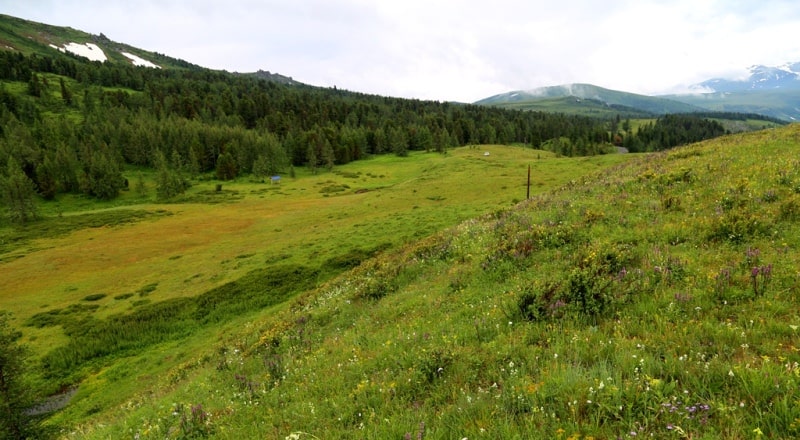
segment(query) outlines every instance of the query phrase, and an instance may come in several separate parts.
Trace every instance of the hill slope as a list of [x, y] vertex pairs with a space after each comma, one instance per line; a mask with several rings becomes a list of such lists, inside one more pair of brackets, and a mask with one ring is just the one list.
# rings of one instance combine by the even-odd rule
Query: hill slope
[[664, 96], [667, 98], [706, 108], [713, 111], [717, 111], [759, 114], [786, 121], [795, 121], [800, 119], [800, 90], [750, 90], [746, 91], [722, 92]]
[[[187, 361], [119, 407], [96, 410], [78, 430], [80, 438], [211, 436], [222, 438], [595, 438], [672, 437], [739, 439], [761, 434], [769, 438], [794, 438], [800, 433], [800, 351], [797, 334], [800, 318], [796, 307], [800, 258], [800, 170], [796, 159], [800, 126], [732, 136], [653, 155], [577, 181], [509, 209], [462, 223], [457, 227], [372, 260], [286, 306], [219, 337], [219, 342], [187, 357]], [[106, 371], [92, 381], [97, 388], [119, 379], [119, 372]], [[88, 400], [63, 413], [66, 418], [88, 413]]]
[[[612, 109], [616, 114], [623, 110], [637, 109], [645, 115], [660, 115], [670, 113], [688, 113], [704, 110], [693, 105], [658, 97], [652, 97], [607, 89], [588, 84], [569, 84], [559, 86], [547, 87], [526, 91], [514, 91], [493, 96], [476, 102], [475, 104], [519, 108], [524, 108], [528, 105], [535, 106], [542, 101], [546, 101], [558, 98], [574, 98], [570, 100], [577, 106], [581, 104], [581, 100], [590, 100], [603, 103]], [[617, 106], [622, 108], [613, 109]]]
[[104, 34], [94, 35], [67, 27], [54, 26], [0, 14], [0, 49], [11, 50], [27, 55], [35, 54], [45, 56], [53, 56], [58, 51], [73, 56], [79, 56], [94, 61], [106, 61], [114, 63], [137, 65], [161, 68], [184, 68], [199, 69], [200, 67], [179, 59], [133, 47], [129, 45], [110, 40]]

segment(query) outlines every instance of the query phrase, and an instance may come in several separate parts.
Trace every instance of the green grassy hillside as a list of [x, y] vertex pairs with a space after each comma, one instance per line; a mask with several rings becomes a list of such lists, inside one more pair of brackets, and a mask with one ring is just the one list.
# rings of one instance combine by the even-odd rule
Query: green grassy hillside
[[378, 156], [314, 175], [305, 169], [296, 169], [296, 177], [285, 176], [279, 185], [243, 180], [222, 183], [222, 191], [215, 191], [216, 181], [197, 180], [186, 194], [168, 203], [154, 203], [154, 171], [143, 169], [126, 171], [135, 183], [115, 201], [99, 202], [77, 195], [64, 195], [51, 202], [39, 202], [43, 219], [27, 226], [0, 226], [0, 280], [5, 287], [0, 294], [0, 309], [13, 313], [12, 325], [23, 331], [23, 342], [33, 351], [35, 364], [32, 374], [40, 385], [52, 391], [75, 384], [81, 385], [71, 405], [54, 417], [64, 425], [82, 424], [92, 412], [104, 413], [151, 387], [188, 359], [210, 349], [231, 331], [303, 291], [316, 286], [369, 258], [479, 215], [504, 209], [524, 198], [528, 164], [532, 169], [532, 193], [560, 186], [587, 173], [631, 159], [633, 155], [612, 155], [581, 159], [556, 158], [552, 153], [508, 146], [452, 149], [447, 155], [412, 152], [408, 157]]
[[666, 98], [709, 109], [713, 111], [718, 111], [748, 113], [756, 113], [787, 121], [796, 121], [800, 116], [800, 91], [794, 90], [756, 90], [750, 91], [692, 94], [663, 96]]
[[[796, 126], [732, 136], [647, 156], [569, 182], [508, 209], [498, 210], [379, 256], [263, 314], [231, 322], [223, 332], [202, 331], [184, 343], [165, 343], [125, 362], [99, 369], [84, 382], [71, 404], [51, 421], [74, 423], [65, 438], [552, 438], [795, 438], [800, 432], [800, 351], [798, 347], [800, 240], [800, 127]], [[132, 393], [121, 402], [107, 396], [111, 388]], [[159, 374], [156, 364], [180, 363]]]
[[71, 43], [77, 43], [81, 45], [88, 43], [97, 45], [103, 52], [110, 62], [121, 64], [132, 64], [132, 60], [121, 53], [124, 52], [135, 55], [158, 65], [163, 68], [200, 68], [187, 62], [164, 55], [136, 48], [126, 44], [113, 41], [103, 35], [95, 35], [68, 27], [54, 26], [0, 14], [0, 49], [18, 52], [27, 56], [36, 55], [47, 57], [52, 57], [59, 53], [56, 48], [61, 48]]
[[[571, 84], [559, 86], [545, 87], [530, 91], [516, 91], [493, 96], [476, 102], [476, 104], [513, 108], [534, 108], [538, 110], [542, 105], [546, 107], [559, 103], [555, 107], [570, 113], [582, 114], [587, 105], [605, 104], [609, 108], [616, 107], [618, 112], [627, 114], [638, 110], [639, 114], [630, 117], [641, 117], [649, 115], [660, 115], [674, 113], [689, 113], [703, 110], [703, 108], [681, 102], [660, 97], [647, 96], [607, 89], [589, 84]], [[589, 99], [589, 103], [583, 102]]]
[[652, 113], [638, 109], [619, 105], [609, 105], [605, 102], [593, 99], [583, 99], [572, 97], [558, 97], [554, 98], [549, 98], [505, 103], [500, 106], [510, 109], [574, 114], [602, 119], [612, 119], [618, 116], [621, 118], [650, 118], [654, 116]]

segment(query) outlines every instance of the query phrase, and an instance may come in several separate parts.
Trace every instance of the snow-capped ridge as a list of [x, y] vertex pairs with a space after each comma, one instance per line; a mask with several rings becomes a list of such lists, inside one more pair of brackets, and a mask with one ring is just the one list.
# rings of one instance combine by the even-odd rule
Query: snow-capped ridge
[[800, 89], [800, 62], [788, 62], [778, 66], [753, 65], [745, 69], [749, 75], [743, 78], [715, 78], [690, 86], [699, 89], [706, 89], [710, 92], [728, 92], [762, 90], [796, 90]]

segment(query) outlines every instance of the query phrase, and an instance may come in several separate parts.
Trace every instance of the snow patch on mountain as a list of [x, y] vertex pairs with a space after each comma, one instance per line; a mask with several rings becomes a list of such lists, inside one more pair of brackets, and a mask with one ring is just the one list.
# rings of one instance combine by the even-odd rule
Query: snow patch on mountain
[[55, 47], [63, 52], [68, 52], [85, 57], [92, 61], [97, 61], [104, 62], [108, 60], [103, 50], [93, 43], [87, 43], [83, 44], [72, 42], [62, 47]]
[[121, 52], [121, 54], [130, 59], [132, 63], [136, 66], [141, 66], [153, 68], [161, 68], [161, 67], [149, 61], [130, 53], [126, 52]]

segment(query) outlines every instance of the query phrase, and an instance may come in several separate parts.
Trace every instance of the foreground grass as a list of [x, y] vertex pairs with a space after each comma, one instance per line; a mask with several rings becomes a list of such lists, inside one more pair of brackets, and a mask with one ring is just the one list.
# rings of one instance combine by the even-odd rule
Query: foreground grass
[[[52, 421], [84, 421], [73, 426], [66, 438], [584, 438], [796, 438], [800, 433], [800, 366], [798, 295], [800, 284], [800, 163], [797, 158], [800, 126], [729, 137], [652, 156], [573, 182], [507, 210], [493, 212], [382, 255], [262, 315], [242, 321], [196, 351], [181, 351], [184, 361], [157, 377], [145, 376], [135, 395], [121, 403], [91, 410], [89, 400], [79, 398]], [[89, 384], [137, 374], [133, 365], [124, 375], [101, 370]]]

